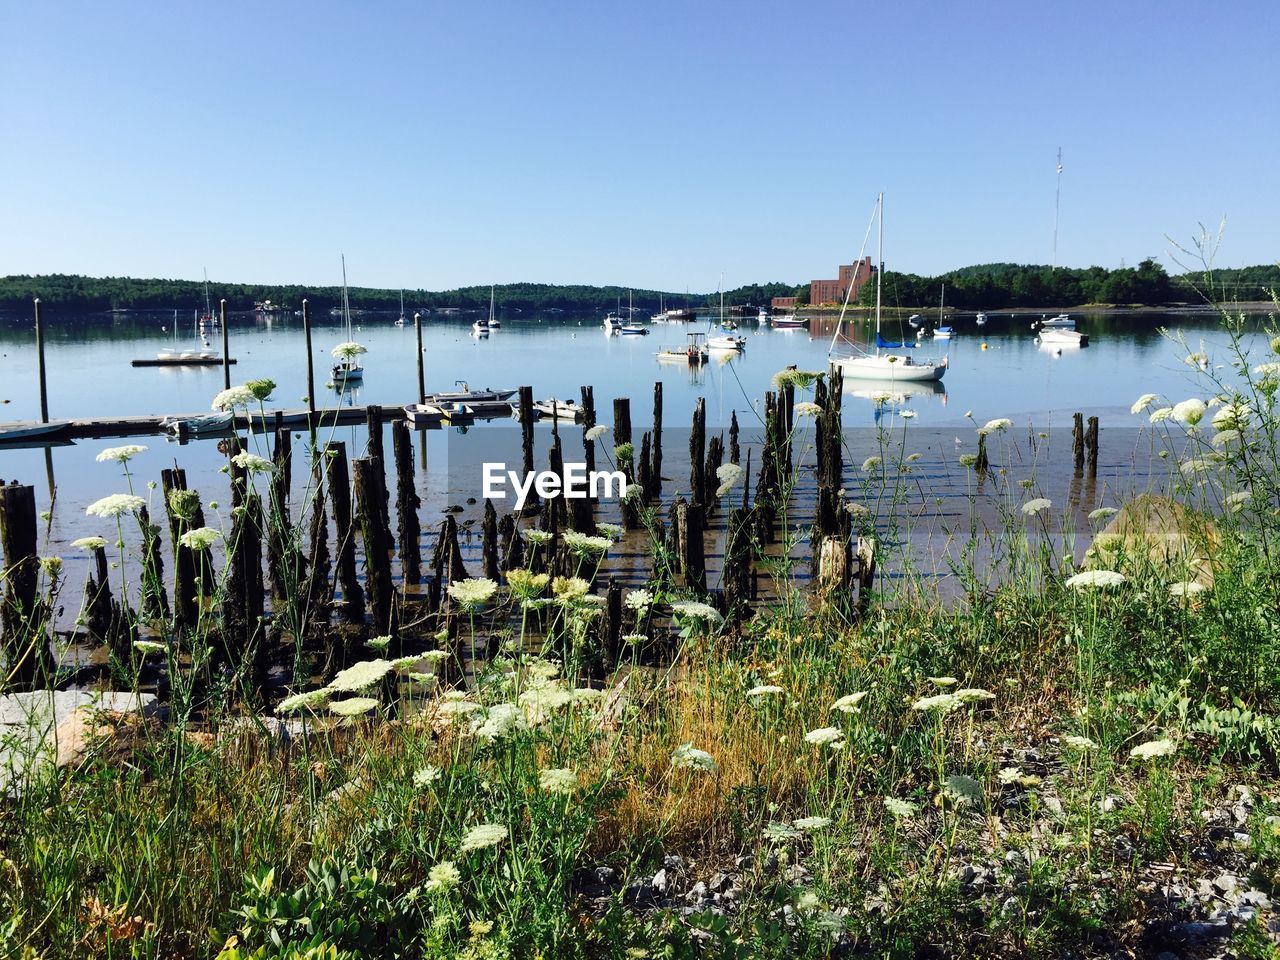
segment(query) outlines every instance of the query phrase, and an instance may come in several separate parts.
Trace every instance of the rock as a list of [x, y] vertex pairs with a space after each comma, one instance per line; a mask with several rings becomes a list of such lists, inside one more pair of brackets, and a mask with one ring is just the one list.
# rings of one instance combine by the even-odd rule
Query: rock
[[1234, 892], [1238, 885], [1238, 878], [1231, 874], [1227, 873], [1222, 873], [1212, 881], [1212, 886], [1221, 894], [1225, 896]]
[[730, 888], [734, 882], [733, 878], [729, 874], [722, 872], [718, 872], [712, 876], [710, 884], [710, 889], [718, 893], [722, 893]]
[[755, 865], [755, 857], [749, 854], [738, 856], [735, 860], [735, 868], [740, 871], [744, 871], [753, 869]]
[[708, 898], [708, 888], [705, 882], [699, 881], [688, 891], [687, 898], [692, 902], [697, 903]]
[[646, 880], [635, 880], [628, 887], [624, 894], [624, 904], [637, 907], [651, 905], [656, 899], [657, 892], [652, 883]]
[[685, 864], [683, 858], [678, 855], [669, 855], [664, 857], [663, 864], [664, 869], [674, 875], [683, 873], [685, 870]]
[[666, 868], [664, 867], [657, 871], [650, 882], [651, 886], [660, 893], [665, 893], [669, 882]]
[[613, 868], [606, 866], [601, 866], [596, 868], [595, 873], [596, 878], [599, 883], [609, 885], [613, 883], [616, 879], [617, 873]]
[[1262, 891], [1251, 889], [1241, 894], [1238, 900], [1238, 903], [1256, 907], [1260, 909], [1271, 909], [1272, 904], [1268, 896]]
[[11, 783], [47, 764], [66, 766], [81, 762], [88, 754], [96, 741], [113, 737], [119, 714], [145, 714], [154, 709], [156, 698], [151, 694], [91, 691], [33, 691], [0, 696], [0, 793], [6, 791]]

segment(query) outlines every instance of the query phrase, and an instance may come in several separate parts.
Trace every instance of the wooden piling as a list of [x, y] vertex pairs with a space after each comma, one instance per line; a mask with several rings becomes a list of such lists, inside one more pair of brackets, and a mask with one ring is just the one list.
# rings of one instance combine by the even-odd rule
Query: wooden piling
[[40, 566], [37, 551], [37, 514], [34, 487], [15, 484], [0, 486], [0, 547], [3, 551], [3, 566], [0, 570], [0, 581], [6, 586], [0, 606], [0, 632], [6, 657], [6, 672], [15, 686], [33, 687], [49, 666], [49, 658], [44, 609], [38, 595]]
[[392, 422], [393, 451], [397, 483], [397, 516], [398, 520], [397, 537], [404, 581], [406, 587], [420, 583], [422, 578], [421, 561], [421, 529], [418, 513], [421, 503], [414, 484], [413, 455], [409, 426], [403, 419]]
[[179, 468], [161, 470], [163, 490], [174, 560], [174, 613], [177, 626], [184, 628], [194, 628], [198, 622], [200, 611], [200, 589], [198, 585], [197, 552], [181, 542], [181, 536], [192, 528], [193, 508], [200, 510], [198, 495], [187, 492], [185, 471]]
[[314, 363], [311, 322], [309, 306], [307, 299], [302, 300], [303, 323], [307, 368], [307, 386], [308, 428], [312, 443], [314, 448], [317, 427], [316, 418]]
[[698, 397], [693, 411], [689, 447], [690, 473], [689, 487], [691, 500], [703, 502], [705, 491], [705, 468], [706, 444], [705, 435], [706, 413], [705, 398]]
[[[522, 469], [525, 478], [534, 472], [534, 416], [532, 386], [521, 386], [518, 393], [519, 407], [519, 420], [522, 438]], [[538, 496], [531, 487], [522, 512], [526, 512], [531, 507], [538, 504]]]
[[142, 552], [143, 562], [140, 597], [140, 611], [145, 618], [168, 619], [170, 612], [167, 591], [164, 585], [164, 567], [158, 526], [152, 523], [146, 505], [139, 508], [138, 517], [142, 538]]
[[418, 403], [424, 403], [426, 398], [425, 383], [424, 351], [423, 347], [421, 319], [420, 313], [415, 312], [413, 317], [416, 337], [416, 363], [418, 387]]
[[337, 536], [337, 553], [338, 578], [343, 598], [343, 619], [350, 624], [363, 624], [365, 616], [365, 597], [357, 575], [355, 552], [355, 540], [350, 483], [344, 442], [328, 442], [324, 448], [329, 498], [333, 513]]
[[432, 560], [432, 567], [436, 576], [444, 585], [468, 578], [458, 539], [458, 529], [455, 517], [449, 513], [441, 523]]
[[624, 606], [621, 586], [615, 578], [609, 578], [605, 599], [605, 623], [602, 674], [607, 676], [618, 664], [621, 650], [621, 638], [624, 627]]
[[308, 533], [308, 573], [304, 594], [311, 608], [311, 619], [319, 624], [327, 623], [332, 593], [330, 582], [331, 567], [328, 540], [328, 521], [325, 503], [323, 462], [326, 458], [323, 451], [316, 451], [313, 447], [311, 488], [313, 500]]
[[683, 504], [677, 514], [678, 533], [685, 587], [699, 594], [706, 594], [706, 573], [703, 535], [705, 530], [705, 512], [701, 503], [694, 502]]
[[731, 411], [731, 422], [729, 432], [729, 462], [736, 464], [740, 464], [741, 460], [741, 455], [739, 443], [739, 426], [736, 411]]
[[653, 424], [652, 457], [652, 487], [646, 493], [650, 499], [657, 499], [661, 496], [662, 488], [662, 440], [663, 418], [663, 381], [656, 381], [654, 385], [653, 402]]
[[370, 478], [377, 484], [376, 490], [371, 490], [380, 498], [381, 508], [375, 515], [384, 523], [383, 536], [390, 547], [394, 547], [394, 539], [390, 526], [390, 495], [386, 477], [381, 406], [374, 404], [366, 407], [366, 424], [368, 435], [367, 456], [374, 461], [376, 468]]
[[706, 505], [708, 514], [714, 513], [718, 500], [716, 495], [719, 485], [718, 475], [724, 459], [724, 443], [721, 435], [717, 435], [710, 438], [707, 444], [707, 453], [703, 473], [703, 481], [704, 487], [700, 494], [699, 500]]
[[1092, 416], [1088, 418], [1084, 439], [1084, 443], [1086, 450], [1087, 467], [1088, 475], [1091, 479], [1097, 477], [1099, 445], [1099, 420], [1097, 416]]
[[387, 653], [392, 657], [402, 656], [399, 637], [397, 602], [393, 585], [391, 558], [392, 547], [385, 534], [390, 522], [385, 518], [386, 505], [382, 499], [383, 483], [381, 462], [372, 456], [352, 460], [352, 477], [359, 521], [362, 530], [367, 576], [367, 594], [373, 621], [372, 630], [379, 635], [386, 634], [392, 637]]
[[499, 521], [498, 528], [499, 540], [503, 554], [501, 567], [503, 571], [509, 571], [523, 567], [524, 563], [523, 550], [523, 539], [512, 515], [508, 514], [503, 514]]
[[229, 336], [227, 324], [226, 299], [220, 299], [220, 323], [222, 339], [222, 362], [224, 377], [224, 389], [230, 389], [231, 385], [229, 345]]
[[593, 386], [583, 385], [580, 390], [583, 419], [582, 425], [584, 433], [583, 443], [584, 451], [584, 462], [588, 475], [596, 469], [595, 451], [595, 442], [585, 436], [596, 424], [596, 415]]
[[1073, 417], [1072, 445], [1074, 468], [1076, 475], [1082, 475], [1085, 462], [1084, 431], [1084, 421], [1082, 412], [1074, 412]]
[[730, 511], [727, 523], [721, 586], [730, 618], [737, 619], [746, 612], [751, 593], [752, 525], [748, 510], [738, 506]]
[[484, 505], [484, 513], [482, 523], [482, 549], [484, 576], [497, 582], [500, 578], [500, 573], [497, 514], [491, 499], [486, 499]]
[[34, 317], [40, 402], [41, 422], [46, 424], [49, 420], [47, 390], [46, 363], [45, 358], [43, 326], [39, 298], [34, 298]]

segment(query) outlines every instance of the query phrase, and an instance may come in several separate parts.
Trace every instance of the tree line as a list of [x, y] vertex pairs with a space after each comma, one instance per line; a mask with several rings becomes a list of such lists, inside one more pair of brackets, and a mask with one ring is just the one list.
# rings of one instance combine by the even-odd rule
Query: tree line
[[[961, 309], [996, 309], [1012, 307], [1066, 307], [1092, 303], [1158, 306], [1178, 302], [1203, 302], [1208, 296], [1216, 300], [1266, 300], [1280, 285], [1280, 265], [1267, 265], [1172, 276], [1149, 257], [1136, 266], [1111, 270], [1103, 267], [1076, 268], [1002, 263], [969, 266], [932, 277], [886, 270], [883, 283], [884, 302], [889, 306], [924, 307], [938, 304], [945, 283], [947, 303]], [[206, 293], [203, 281], [55, 275], [0, 277], [0, 311], [26, 312], [37, 297], [53, 312], [159, 309], [204, 310]], [[719, 292], [688, 293], [606, 286], [516, 283], [497, 286], [493, 295], [500, 309], [528, 311], [603, 312], [631, 303], [645, 313], [685, 306], [712, 311], [718, 310]], [[326, 311], [341, 305], [341, 287], [323, 286], [209, 283], [209, 294], [214, 311], [223, 298], [231, 312], [248, 311], [263, 300], [289, 311], [299, 309], [305, 297], [314, 312]], [[486, 310], [491, 296], [489, 286], [469, 286], [446, 291], [403, 290], [406, 313], [424, 309]], [[725, 292], [725, 307], [769, 305], [774, 297], [796, 297], [802, 305], [808, 302], [809, 284], [772, 283], [744, 285]], [[398, 311], [402, 290], [352, 286], [347, 293], [353, 309]], [[866, 307], [874, 303], [875, 283], [866, 283], [857, 301]]]

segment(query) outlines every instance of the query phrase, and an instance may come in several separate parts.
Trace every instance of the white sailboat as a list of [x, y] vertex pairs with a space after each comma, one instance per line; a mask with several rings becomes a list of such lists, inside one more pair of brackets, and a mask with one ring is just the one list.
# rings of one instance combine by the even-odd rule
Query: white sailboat
[[956, 331], [950, 326], [944, 324], [945, 298], [945, 284], [943, 284], [940, 302], [940, 308], [938, 325], [933, 332], [934, 339], [951, 339]]
[[[709, 349], [735, 351], [745, 350], [746, 338], [729, 334], [710, 336], [709, 330], [706, 344]], [[723, 278], [722, 277], [719, 294], [720, 304], [719, 321], [723, 330], [725, 324], [724, 307]]]
[[398, 319], [395, 322], [395, 326], [399, 327], [403, 327], [406, 321], [404, 309], [404, 301], [403, 288], [400, 293], [400, 311]]
[[[363, 381], [364, 371], [357, 352], [345, 357], [334, 364], [331, 370], [331, 380], [334, 386], [341, 387], [347, 384], [358, 384]], [[342, 255], [342, 310], [345, 323], [347, 344], [354, 342], [345, 268], [345, 255]]]
[[940, 380], [948, 368], [949, 360], [917, 359], [903, 350], [906, 344], [886, 342], [881, 335], [881, 327], [883, 244], [883, 192], [877, 199], [877, 212], [879, 221], [877, 263], [881, 265], [876, 272], [876, 345], [874, 354], [858, 351], [843, 353], [836, 353], [836, 342], [839, 336], [852, 287], [848, 289], [829, 353], [829, 362], [840, 369], [845, 377], [892, 381], [915, 381]]

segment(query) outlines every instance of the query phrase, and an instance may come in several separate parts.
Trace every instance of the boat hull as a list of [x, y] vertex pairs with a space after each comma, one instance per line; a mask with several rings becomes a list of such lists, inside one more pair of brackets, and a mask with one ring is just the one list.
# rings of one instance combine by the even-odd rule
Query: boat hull
[[858, 357], [832, 358], [831, 363], [840, 368], [845, 377], [891, 382], [895, 381], [906, 382], [937, 381], [942, 379], [948, 368], [946, 361], [916, 361], [909, 357], [895, 357], [891, 359], [887, 357]]

